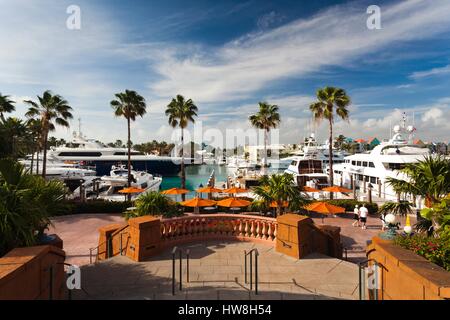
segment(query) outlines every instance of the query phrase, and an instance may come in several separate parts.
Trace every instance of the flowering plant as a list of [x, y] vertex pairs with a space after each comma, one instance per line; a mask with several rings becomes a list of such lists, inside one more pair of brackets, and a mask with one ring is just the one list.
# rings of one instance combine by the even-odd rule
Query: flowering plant
[[450, 237], [439, 237], [441, 238], [428, 237], [420, 234], [416, 234], [412, 236], [399, 236], [395, 239], [395, 243], [406, 249], [410, 250], [432, 262], [442, 267], [448, 271], [450, 271]]

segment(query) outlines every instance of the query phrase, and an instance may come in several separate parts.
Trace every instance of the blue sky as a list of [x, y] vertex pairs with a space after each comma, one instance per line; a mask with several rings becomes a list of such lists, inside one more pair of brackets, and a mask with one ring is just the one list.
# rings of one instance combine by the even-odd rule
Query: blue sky
[[[133, 141], [140, 142], [156, 139], [170, 140], [172, 132], [164, 115], [165, 107], [172, 97], [179, 93], [193, 99], [199, 107], [199, 117], [204, 129], [249, 128], [248, 115], [257, 110], [258, 101], [265, 100], [280, 106], [282, 118], [280, 137], [281, 143], [296, 143], [306, 135], [311, 117], [308, 108], [318, 88], [328, 85], [344, 87], [352, 99], [350, 122], [336, 121], [336, 134], [366, 138], [370, 136], [388, 137], [390, 124], [398, 121], [403, 111], [407, 112], [410, 122], [414, 118], [418, 139], [449, 141], [450, 123], [450, 0], [370, 1], [200, 1], [122, 1], [42, 0], [38, 1], [14, 0], [0, 0], [0, 38], [3, 44], [0, 53], [0, 93], [12, 95], [18, 102], [16, 114], [21, 117], [26, 109], [21, 100], [34, 97], [48, 89], [64, 96], [73, 106], [75, 118], [81, 117], [85, 134], [106, 142], [126, 138], [125, 120], [114, 118], [109, 103], [114, 93], [127, 89], [135, 89], [148, 100], [148, 114], [133, 124]], [[376, 3], [381, 9], [382, 30], [369, 30], [366, 26], [367, 6]], [[81, 30], [67, 30], [66, 25], [66, 7], [76, 3], [81, 9]], [[59, 129], [54, 135], [68, 139], [78, 123], [74, 121], [71, 130]], [[326, 138], [327, 128], [323, 125], [316, 127], [319, 138]]]

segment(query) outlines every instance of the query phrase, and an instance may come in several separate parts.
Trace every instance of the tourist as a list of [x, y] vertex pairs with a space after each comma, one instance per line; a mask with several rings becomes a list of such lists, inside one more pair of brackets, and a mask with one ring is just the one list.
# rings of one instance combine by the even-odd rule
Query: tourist
[[360, 215], [359, 206], [357, 205], [355, 205], [354, 212], [354, 218], [353, 216], [354, 222], [352, 224], [353, 227], [358, 226], [358, 227], [360, 226], [359, 223]]
[[365, 204], [363, 204], [359, 211], [360, 211], [360, 221], [362, 225], [362, 229], [366, 229], [366, 225], [368, 213], [368, 210], [365, 206]]

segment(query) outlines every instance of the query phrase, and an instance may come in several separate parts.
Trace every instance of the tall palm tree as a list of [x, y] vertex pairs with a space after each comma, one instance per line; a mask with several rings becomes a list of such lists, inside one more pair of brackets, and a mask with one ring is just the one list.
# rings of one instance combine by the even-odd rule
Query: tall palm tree
[[[181, 128], [181, 176], [182, 188], [185, 189], [186, 187], [186, 180], [184, 158], [184, 129], [188, 127], [189, 122], [195, 123], [194, 117], [196, 117], [198, 109], [194, 102], [190, 99], [186, 100], [182, 95], [178, 94], [167, 106], [165, 113], [168, 117], [168, 121], [170, 125], [174, 128], [178, 127]], [[185, 196], [183, 193], [182, 198], [184, 202]]]
[[264, 130], [264, 156], [263, 167], [267, 167], [267, 146], [268, 134], [270, 129], [278, 127], [280, 120], [279, 107], [276, 105], [271, 105], [266, 102], [259, 102], [259, 111], [255, 114], [250, 116], [249, 119], [252, 125], [257, 128]]
[[[328, 120], [329, 124], [329, 171], [330, 185], [333, 185], [333, 126], [335, 114], [343, 120], [348, 120], [349, 116], [349, 112], [347, 108], [351, 102], [350, 98], [346, 93], [344, 89], [332, 87], [324, 87], [326, 88], [319, 89], [316, 94], [318, 100], [310, 105], [310, 109], [313, 114], [314, 119], [318, 122], [322, 121], [324, 119]], [[330, 198], [333, 199], [333, 194], [330, 192]]]
[[[127, 121], [127, 129], [128, 134], [127, 138], [128, 158], [128, 182], [127, 186], [130, 187], [132, 178], [131, 175], [131, 131], [130, 129], [131, 121], [135, 121], [137, 116], [143, 117], [146, 112], [146, 104], [145, 99], [141, 96], [135, 91], [131, 90], [125, 90], [125, 92], [115, 94], [116, 99], [111, 101], [110, 104], [114, 111], [115, 116], [120, 117], [124, 117]], [[129, 201], [131, 197], [130, 194], [129, 197]]]
[[41, 138], [42, 147], [44, 152], [43, 157], [43, 161], [42, 176], [45, 177], [46, 173], [47, 153], [48, 137], [49, 132], [55, 130], [55, 125], [59, 125], [65, 127], [69, 127], [69, 119], [73, 118], [72, 112], [72, 108], [66, 100], [61, 95], [53, 95], [51, 91], [48, 90], [43, 93], [42, 97], [37, 95], [38, 103], [31, 100], [25, 100], [24, 102], [30, 106], [26, 115], [29, 118], [40, 117], [42, 127]]
[[37, 118], [29, 118], [26, 123], [28, 133], [29, 147], [31, 154], [31, 168], [30, 172], [32, 175], [34, 168], [34, 155], [36, 152], [36, 173], [40, 172], [39, 171], [39, 154], [41, 145], [40, 144], [41, 138], [40, 138], [42, 131], [42, 127], [41, 120]]
[[293, 175], [286, 173], [282, 174], [276, 174], [269, 176], [264, 176], [261, 178], [259, 186], [254, 188], [254, 193], [265, 203], [265, 207], [269, 206], [272, 201], [277, 203], [276, 212], [277, 216], [282, 214], [282, 209], [286, 201], [289, 202], [289, 207], [292, 209], [300, 207], [307, 202], [297, 186], [295, 187]]
[[2, 95], [0, 92], [0, 119], [5, 122], [4, 113], [9, 113], [15, 111], [14, 101], [10, 100], [8, 95]]

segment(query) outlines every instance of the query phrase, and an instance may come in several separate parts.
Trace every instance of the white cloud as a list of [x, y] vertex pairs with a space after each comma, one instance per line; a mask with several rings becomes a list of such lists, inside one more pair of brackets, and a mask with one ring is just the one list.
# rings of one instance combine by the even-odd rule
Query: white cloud
[[389, 6], [382, 6], [383, 30], [367, 30], [366, 25], [367, 14], [359, 7], [343, 6], [335, 7], [307, 20], [298, 20], [269, 31], [246, 35], [222, 46], [213, 48], [201, 47], [193, 51], [180, 48], [155, 60], [153, 67], [161, 76], [161, 80], [151, 83], [150, 87], [157, 96], [169, 96], [176, 92], [182, 93], [200, 102], [232, 101], [248, 97], [259, 90], [271, 86], [273, 82], [290, 77], [299, 77], [321, 69], [327, 66], [344, 64], [362, 55], [380, 50], [399, 41], [422, 39], [449, 29], [450, 2], [446, 0], [428, 1], [412, 0]]
[[430, 70], [422, 71], [418, 72], [414, 72], [414, 73], [410, 75], [410, 78], [418, 80], [416, 79], [419, 79], [434, 76], [438, 75], [449, 74], [450, 72], [450, 65], [449, 65], [442, 67], [438, 68], [434, 68]]

